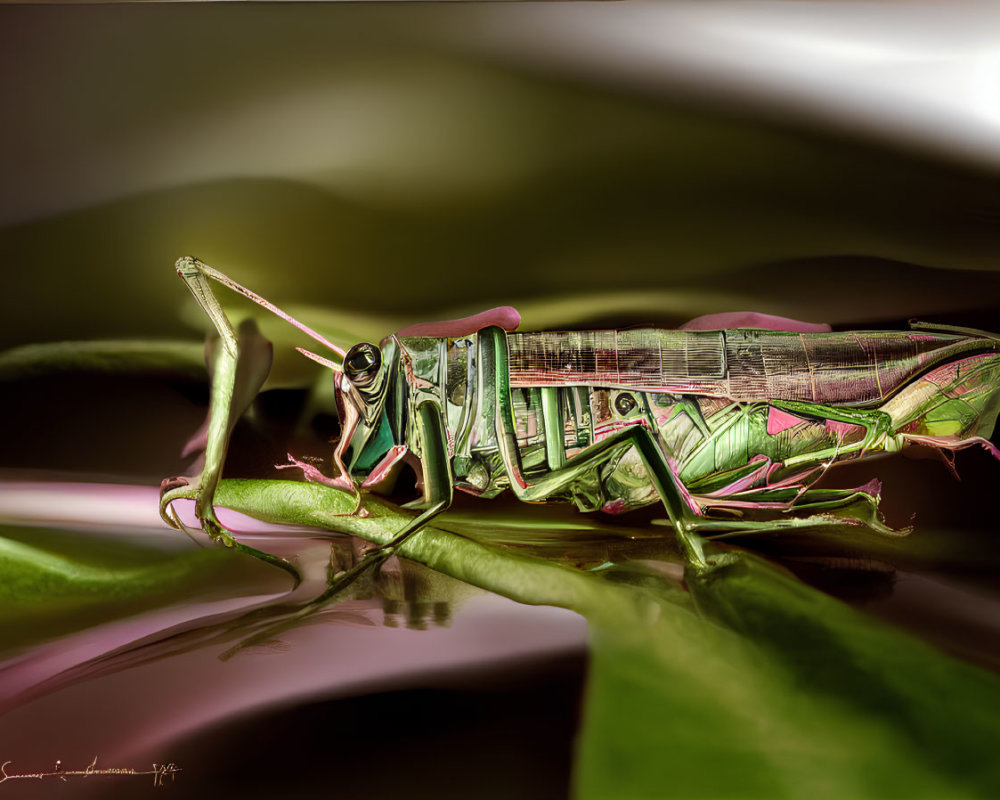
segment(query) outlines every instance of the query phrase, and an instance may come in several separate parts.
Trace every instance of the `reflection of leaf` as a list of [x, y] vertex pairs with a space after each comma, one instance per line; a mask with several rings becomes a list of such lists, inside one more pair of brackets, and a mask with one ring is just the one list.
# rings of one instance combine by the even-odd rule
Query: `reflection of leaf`
[[[790, 797], [987, 796], [1000, 777], [992, 751], [1000, 730], [993, 711], [1000, 706], [1000, 683], [994, 675], [951, 659], [907, 635], [892, 631], [750, 556], [739, 554], [704, 575], [688, 576], [689, 596], [651, 570], [584, 572], [480, 544], [436, 529], [425, 529], [403, 544], [402, 553], [451, 575], [524, 602], [559, 605], [585, 614], [593, 627], [593, 655], [576, 779], [579, 797]], [[388, 540], [404, 519], [388, 506], [374, 503], [372, 518], [331, 517], [351, 506], [350, 496], [319, 486], [268, 481], [223, 481], [219, 503], [271, 520], [333, 526], [379, 542]]]
[[3, 528], [0, 540], [0, 640], [5, 648], [25, 644], [172, 603], [189, 600], [209, 587], [236, 580], [257, 582], [262, 572], [255, 563], [222, 548], [165, 553], [157, 549], [40, 529]]

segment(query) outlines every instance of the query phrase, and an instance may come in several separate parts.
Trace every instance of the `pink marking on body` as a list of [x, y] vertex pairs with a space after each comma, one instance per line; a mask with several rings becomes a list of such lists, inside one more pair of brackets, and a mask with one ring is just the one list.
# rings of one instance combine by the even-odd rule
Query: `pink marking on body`
[[601, 510], [605, 513], [616, 515], [622, 514], [628, 512], [628, 507], [623, 499], [617, 499], [610, 501], [603, 506]]
[[375, 467], [362, 484], [362, 488], [367, 488], [376, 485], [384, 480], [392, 468], [403, 459], [409, 449], [404, 445], [393, 445], [383, 458]]
[[783, 431], [805, 422], [806, 420], [789, 413], [773, 406], [769, 408], [766, 430], [767, 434], [771, 435], [775, 435]]
[[708, 497], [723, 497], [738, 493], [753, 486], [759, 481], [766, 478], [773, 466], [771, 460], [763, 454], [759, 454], [750, 459], [749, 464], [757, 463], [761, 465], [759, 467], [747, 475], [720, 489], [705, 495]]
[[[959, 380], [969, 377], [968, 372], [973, 371], [979, 362], [996, 357], [996, 353], [986, 353], [972, 356], [935, 368], [925, 376], [925, 380], [929, 381], [937, 386], [942, 387]], [[977, 382], [962, 383], [950, 389], [956, 395], [964, 394], [976, 387]], [[964, 376], [959, 374], [964, 370], [968, 374]]]
[[655, 408], [653, 410], [653, 414], [657, 427], [661, 427], [669, 422], [674, 417], [677, 410], [677, 406], [671, 406], [665, 409]]
[[925, 334], [921, 334], [911, 333], [906, 336], [911, 341], [919, 342], [928, 341], [937, 341], [938, 337], [931, 335]]
[[[822, 467], [812, 467], [773, 483], [769, 481], [767, 485], [768, 489], [775, 489], [799, 486], [805, 488], [806, 484], [804, 482], [807, 478], [817, 472], [822, 470]], [[776, 469], [782, 468], [783, 464], [779, 462], [775, 464], [769, 475]]]
[[509, 332], [516, 330], [521, 320], [519, 312], [511, 306], [501, 306], [464, 318], [446, 321], [419, 323], [408, 326], [396, 334], [401, 337], [429, 337], [452, 338], [473, 334], [486, 327], [497, 326]]
[[956, 380], [958, 377], [959, 366], [961, 362], [955, 362], [941, 366], [935, 369], [926, 375], [925, 379], [939, 387], [944, 386]]
[[737, 328], [746, 328], [793, 332], [810, 333], [832, 332], [831, 326], [824, 323], [812, 323], [779, 316], [743, 311], [745, 312], [726, 312], [699, 316], [679, 326], [679, 330], [703, 331], [710, 330], [721, 330]]
[[782, 501], [758, 501], [734, 500], [731, 498], [711, 498], [705, 497], [705, 506], [717, 506], [727, 508], [762, 509], [776, 509], [783, 510], [788, 508], [790, 503]]
[[701, 506], [694, 498], [680, 478], [676, 460], [670, 457], [666, 457], [666, 462], [675, 479], [674, 483], [685, 502], [692, 511], [699, 516], [703, 516]]
[[827, 431], [844, 438], [853, 433], [862, 431], [862, 426], [829, 419], [825, 421], [824, 426]]

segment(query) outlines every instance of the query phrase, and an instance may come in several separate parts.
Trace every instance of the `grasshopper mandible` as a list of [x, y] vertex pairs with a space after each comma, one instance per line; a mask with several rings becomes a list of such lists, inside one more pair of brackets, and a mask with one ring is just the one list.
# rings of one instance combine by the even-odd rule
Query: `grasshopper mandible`
[[[404, 540], [450, 506], [455, 489], [488, 498], [508, 490], [525, 502], [570, 501], [583, 511], [621, 512], [661, 502], [691, 567], [705, 567], [701, 534], [777, 528], [790, 523], [829, 524], [859, 523], [833, 512], [861, 503], [871, 511], [871, 525], [888, 533], [877, 517], [879, 482], [848, 490], [813, 488], [831, 464], [918, 444], [950, 452], [978, 443], [1000, 456], [989, 440], [1000, 406], [1000, 336], [980, 331], [915, 323], [909, 331], [831, 332], [823, 326], [751, 315], [749, 327], [721, 328], [716, 317], [701, 318], [679, 330], [657, 328], [561, 332], [515, 332], [520, 319], [513, 309], [501, 308], [459, 321], [415, 325], [374, 344], [361, 342], [346, 352], [276, 307], [193, 257], [179, 259], [176, 269], [221, 335], [210, 412], [205, 464], [196, 485], [196, 517], [211, 537], [233, 545], [232, 536], [217, 522], [212, 503], [234, 421], [231, 401], [239, 346], [233, 328], [208, 283], [218, 281], [290, 322], [332, 352], [337, 361], [297, 348], [332, 372], [342, 432], [332, 455], [337, 476], [325, 477], [315, 467], [290, 459], [307, 478], [358, 493], [357, 513], [364, 513], [362, 491], [383, 484], [406, 462], [421, 476], [420, 514], [362, 563], [382, 562]], [[160, 506], [165, 521], [179, 527], [168, 511], [182, 491], [166, 480]]]

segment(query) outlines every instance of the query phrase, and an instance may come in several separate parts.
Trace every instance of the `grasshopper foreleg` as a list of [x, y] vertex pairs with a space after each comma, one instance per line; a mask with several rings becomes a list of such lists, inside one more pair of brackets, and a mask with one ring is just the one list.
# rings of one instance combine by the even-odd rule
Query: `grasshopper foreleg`
[[289, 452], [287, 456], [289, 464], [276, 464], [274, 468], [279, 470], [290, 469], [297, 469], [301, 471], [306, 482], [315, 483], [342, 491], [348, 491], [356, 496], [356, 506], [351, 512], [344, 514], [338, 514], [333, 516], [357, 516], [364, 517], [368, 516], [368, 511], [364, 508], [363, 497], [360, 490], [352, 480], [343, 478], [345, 473], [335, 478], [328, 477], [318, 468], [314, 465], [296, 458]]
[[427, 401], [418, 405], [416, 422], [423, 447], [421, 462], [423, 470], [425, 500], [429, 505], [388, 542], [369, 551], [360, 562], [350, 569], [335, 576], [331, 581], [328, 590], [315, 602], [322, 602], [342, 591], [370, 568], [377, 568], [394, 554], [399, 545], [430, 522], [435, 517], [447, 509], [452, 503], [454, 481], [448, 456], [446, 432], [440, 409], [433, 402]]

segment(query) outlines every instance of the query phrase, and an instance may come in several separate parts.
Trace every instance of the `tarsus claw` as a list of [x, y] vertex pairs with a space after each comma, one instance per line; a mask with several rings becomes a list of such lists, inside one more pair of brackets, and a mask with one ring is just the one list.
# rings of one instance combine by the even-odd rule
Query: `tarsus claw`
[[191, 486], [188, 478], [182, 476], [170, 477], [162, 481], [160, 486], [159, 513], [161, 518], [168, 526], [177, 530], [184, 530], [184, 526], [171, 507], [172, 503], [176, 500], [191, 496], [184, 488]]

